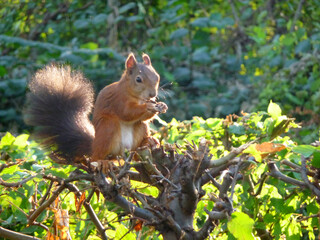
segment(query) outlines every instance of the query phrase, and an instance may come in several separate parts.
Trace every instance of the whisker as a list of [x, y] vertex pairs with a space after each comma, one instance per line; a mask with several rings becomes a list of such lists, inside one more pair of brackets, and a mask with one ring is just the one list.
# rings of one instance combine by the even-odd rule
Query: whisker
[[170, 86], [174, 83], [170, 82], [168, 82], [159, 87], [162, 89], [165, 87], [169, 86], [168, 85]]

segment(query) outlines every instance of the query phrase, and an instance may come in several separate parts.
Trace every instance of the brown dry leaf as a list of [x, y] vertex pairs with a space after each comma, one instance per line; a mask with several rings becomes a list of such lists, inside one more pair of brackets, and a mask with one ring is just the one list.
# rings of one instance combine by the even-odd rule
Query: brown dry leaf
[[136, 231], [141, 231], [142, 230], [143, 222], [144, 221], [138, 220], [137, 221], [134, 227], [135, 232]]
[[74, 192], [74, 196], [75, 202], [76, 212], [79, 212], [77, 211], [78, 209], [79, 201], [77, 196]]
[[52, 208], [57, 209], [59, 208], [60, 202], [60, 197], [58, 196], [55, 200], [53, 204], [52, 202]]
[[57, 229], [60, 230], [60, 239], [63, 240], [69, 240], [71, 239], [69, 231], [69, 217], [68, 212], [67, 210], [63, 210], [59, 209], [56, 213], [55, 215], [55, 219], [54, 224]]
[[54, 234], [52, 234], [49, 230], [47, 234], [46, 240], [55, 240], [55, 238]]
[[76, 212], [79, 212], [80, 214], [81, 206], [83, 205], [83, 201], [84, 203], [86, 196], [84, 191], [80, 197], [80, 198], [79, 202], [77, 196], [76, 199]]
[[247, 113], [242, 110], [241, 111], [241, 115], [244, 116], [248, 115], [248, 113]]
[[255, 149], [264, 154], [261, 154], [262, 157], [265, 157], [269, 154], [275, 153], [287, 148], [282, 144], [278, 143], [265, 142], [261, 144], [256, 144]]
[[100, 192], [97, 188], [95, 191], [95, 193], [97, 197], [97, 202], [99, 202], [100, 196]]

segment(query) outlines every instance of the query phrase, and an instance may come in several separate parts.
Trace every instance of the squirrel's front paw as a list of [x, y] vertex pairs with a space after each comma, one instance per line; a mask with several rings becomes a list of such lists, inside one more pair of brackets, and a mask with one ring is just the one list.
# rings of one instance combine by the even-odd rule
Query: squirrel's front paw
[[157, 113], [158, 111], [156, 108], [156, 103], [152, 102], [148, 102], [146, 103], [147, 109], [148, 111], [152, 113]]
[[162, 102], [157, 102], [159, 103], [156, 103], [155, 107], [157, 111], [157, 112], [161, 113], [165, 113], [166, 112], [168, 108], [166, 104]]

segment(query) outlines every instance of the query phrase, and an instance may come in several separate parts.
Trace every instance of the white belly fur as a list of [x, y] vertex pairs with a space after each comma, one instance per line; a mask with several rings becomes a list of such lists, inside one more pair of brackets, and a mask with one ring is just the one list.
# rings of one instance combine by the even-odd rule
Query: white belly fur
[[121, 144], [123, 149], [131, 150], [133, 146], [133, 125], [130, 124], [120, 123], [121, 131]]

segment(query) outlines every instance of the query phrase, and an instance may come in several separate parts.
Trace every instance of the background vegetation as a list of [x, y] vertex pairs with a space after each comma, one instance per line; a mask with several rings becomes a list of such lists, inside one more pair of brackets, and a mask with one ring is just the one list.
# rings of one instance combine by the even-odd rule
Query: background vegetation
[[156, 69], [161, 75], [162, 96], [170, 108], [166, 118], [190, 119], [194, 115], [206, 117], [223, 116], [245, 110], [265, 109], [271, 99], [281, 104], [285, 112], [310, 125], [310, 131], [306, 128], [301, 134], [305, 141], [310, 142], [316, 138], [316, 132], [312, 131], [319, 123], [319, 51], [320, 35], [319, 14], [320, 1], [305, 1], [301, 0], [285, 1], [270, 0], [266, 1], [184, 1], [180, 0], [166, 1], [148, 0], [132, 2], [124, 1], [60, 1], [2, 1], [1, 6], [0, 40], [1, 46], [0, 69], [1, 117], [0, 130], [14, 129], [20, 131], [25, 128], [21, 119], [21, 110], [24, 103], [26, 84], [35, 70], [52, 61], [67, 63], [84, 71], [87, 77], [94, 82], [97, 91], [110, 82], [118, 80], [122, 72], [126, 55], [131, 51], [137, 54], [144, 52], [149, 54]]
[[[303, 127], [290, 132], [290, 140], [293, 145], [311, 143], [319, 139], [320, 87], [319, 56], [320, 40], [320, 1], [244, 0], [213, 0], [192, 1], [175, 0], [169, 1], [151, 0], [131, 1], [99, 0], [94, 1], [74, 0], [38, 1], [0, 0], [0, 132], [10, 131], [14, 135], [30, 130], [23, 123], [22, 116], [27, 82], [36, 70], [53, 61], [71, 64], [74, 68], [81, 69], [89, 79], [93, 81], [97, 92], [107, 84], [119, 79], [123, 70], [125, 57], [131, 51], [140, 56], [143, 51], [149, 54], [155, 68], [161, 76], [161, 86], [160, 99], [168, 104], [169, 110], [167, 114], [162, 116], [168, 123], [173, 118], [179, 120], [192, 119], [195, 115], [206, 119], [210, 117], [222, 117], [234, 113], [260, 111], [266, 111], [270, 100], [279, 103], [285, 115], [295, 118]], [[288, 217], [302, 206], [301, 213], [310, 216], [318, 212], [318, 205], [313, 197], [308, 198], [306, 193], [298, 194], [296, 189], [290, 187], [290, 192], [280, 192], [281, 197], [288, 201], [288, 207], [281, 211], [282, 200], [270, 200], [275, 207], [265, 207], [264, 223], [272, 225], [270, 232], [273, 237], [286, 228], [287, 236], [303, 237], [307, 239], [313, 239], [305, 225], [289, 225], [298, 222]], [[2, 161], [6, 161], [4, 152], [11, 151], [18, 155], [10, 156], [13, 160], [33, 157], [39, 150], [33, 150], [33, 142], [30, 147], [25, 145], [25, 134], [17, 140], [8, 136], [1, 143]], [[203, 133], [200, 122], [195, 128], [170, 128], [172, 132], [166, 141], [176, 141], [183, 137], [185, 131], [195, 131], [193, 140], [197, 140]], [[5, 212], [8, 226], [18, 226], [14, 229], [20, 231], [25, 224], [17, 225], [11, 212]], [[247, 133], [237, 127], [231, 127], [231, 133], [245, 137]], [[286, 187], [271, 181], [269, 190], [281, 186], [282, 191]], [[305, 218], [312, 222], [314, 229], [318, 229], [317, 218]], [[247, 204], [254, 202], [257, 211], [262, 203], [251, 199]], [[318, 156], [318, 150], [313, 149], [308, 157]], [[248, 214], [257, 222], [261, 220], [261, 216]], [[293, 157], [289, 160], [301, 165], [297, 157]], [[46, 190], [47, 186], [39, 184], [39, 189]], [[243, 195], [239, 196], [239, 202], [246, 201]], [[275, 223], [274, 219], [285, 219], [289, 222], [280, 221]], [[249, 139], [241, 139], [235, 146]], [[291, 173], [291, 177], [298, 178], [297, 174]], [[28, 198], [19, 203], [27, 204]], [[278, 194], [274, 199], [281, 199]], [[12, 206], [12, 211], [19, 212]]]

